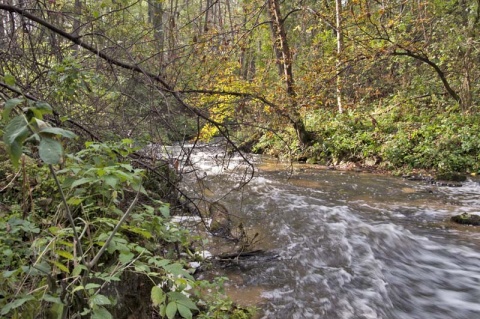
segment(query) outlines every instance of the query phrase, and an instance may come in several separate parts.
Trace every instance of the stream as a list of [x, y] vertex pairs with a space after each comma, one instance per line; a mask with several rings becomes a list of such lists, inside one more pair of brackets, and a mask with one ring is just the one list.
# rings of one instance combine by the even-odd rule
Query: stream
[[470, 180], [455, 188], [434, 186], [423, 182], [408, 181], [400, 178], [372, 174], [321, 170], [313, 166], [297, 164], [293, 166], [258, 157], [252, 158], [256, 168], [254, 177], [248, 185], [238, 190], [232, 190], [245, 176], [244, 169], [248, 169], [239, 157], [219, 165], [218, 156], [207, 150], [197, 151], [191, 160], [203, 177], [203, 185], [214, 200], [219, 200], [249, 228], [257, 232], [260, 248], [276, 253], [277, 258], [226, 269], [226, 275], [232, 278], [231, 289], [242, 300], [259, 306], [259, 318], [384, 319], [480, 319], [480, 232], [472, 226], [457, 226], [447, 220], [456, 213], [480, 211], [480, 183]]

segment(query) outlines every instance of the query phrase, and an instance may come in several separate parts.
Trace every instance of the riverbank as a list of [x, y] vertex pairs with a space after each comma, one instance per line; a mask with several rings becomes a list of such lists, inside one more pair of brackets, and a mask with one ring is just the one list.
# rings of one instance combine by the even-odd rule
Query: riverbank
[[311, 136], [311, 142], [303, 148], [299, 145], [293, 130], [287, 128], [275, 134], [267, 132], [260, 136], [253, 134], [249, 135], [257, 138], [255, 143], [250, 142], [252, 152], [270, 155], [279, 158], [289, 158], [310, 164], [315, 164], [341, 170], [357, 170], [390, 174], [397, 176], [408, 175], [433, 175], [453, 172], [467, 175], [479, 173], [480, 168], [480, 115], [463, 113], [454, 109], [447, 110], [442, 106], [434, 107], [430, 105], [426, 107], [403, 104], [382, 108], [352, 109], [340, 114], [333, 110], [312, 110], [305, 114], [307, 128]]

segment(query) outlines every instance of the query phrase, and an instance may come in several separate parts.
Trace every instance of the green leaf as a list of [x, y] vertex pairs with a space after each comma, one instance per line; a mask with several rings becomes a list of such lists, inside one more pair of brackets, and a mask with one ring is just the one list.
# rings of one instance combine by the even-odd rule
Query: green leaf
[[8, 118], [13, 108], [18, 105], [24, 102], [25, 100], [22, 98], [15, 98], [6, 101], [4, 106], [3, 117], [4, 119]]
[[140, 272], [150, 272], [150, 267], [149, 267], [146, 265], [141, 263], [137, 264], [136, 262], [134, 269], [135, 267], [135, 271]]
[[161, 318], [164, 318], [166, 314], [166, 306], [165, 304], [161, 304], [159, 308], [159, 314]]
[[55, 252], [56, 254], [69, 260], [73, 260], [74, 258], [74, 256], [69, 252], [60, 250], [56, 250]]
[[15, 274], [19, 273], [20, 272], [22, 271], [19, 269], [15, 269], [13, 270], [7, 270], [2, 272], [2, 277], [4, 278], [8, 278]]
[[52, 114], [53, 112], [52, 108], [48, 103], [40, 101], [36, 102], [34, 107], [31, 108], [37, 118], [42, 118], [44, 114]]
[[137, 192], [139, 192], [145, 195], [149, 195], [148, 194], [145, 189], [141, 183], [133, 183], [132, 185], [132, 189]]
[[93, 313], [92, 314], [91, 319], [112, 319], [112, 315], [110, 313], [106, 308], [102, 307], [97, 307], [93, 309]]
[[101, 287], [101, 285], [96, 283], [88, 283], [85, 287], [85, 289], [95, 289]]
[[129, 252], [124, 252], [126, 253], [120, 253], [119, 258], [118, 256], [119, 261], [123, 264], [127, 264], [128, 263], [134, 258], [134, 254]]
[[62, 302], [59, 297], [55, 297], [51, 295], [47, 294], [46, 294], [41, 298], [44, 300], [48, 302], [50, 302], [58, 304], [62, 304]]
[[41, 136], [42, 134], [43, 133], [47, 133], [52, 134], [59, 135], [66, 138], [76, 138], [77, 136], [76, 134], [68, 130], [66, 130], [56, 127], [47, 127], [43, 129], [39, 132]]
[[16, 82], [14, 76], [10, 74], [6, 74], [3, 78], [4, 81], [7, 85], [14, 86]]
[[85, 290], [85, 287], [82, 285], [75, 287], [72, 291], [72, 293], [77, 292], [75, 291]]
[[186, 296], [182, 293], [174, 291], [168, 293], [168, 297], [172, 300], [173, 300], [180, 304], [184, 305], [184, 306], [190, 308], [188, 309], [198, 310], [198, 309], [194, 302], [192, 301]]
[[5, 129], [3, 139], [5, 143], [8, 146], [15, 142], [19, 142], [21, 144], [26, 138], [29, 135], [28, 124], [24, 115], [19, 115], [10, 121]]
[[64, 307], [65, 307], [63, 303], [59, 304], [58, 303], [54, 303], [54, 304], [50, 306], [49, 311], [51, 313], [51, 317], [50, 318], [62, 319], [63, 317]]
[[151, 258], [148, 261], [149, 264], [152, 264], [158, 267], [164, 267], [164, 266], [169, 264], [170, 262], [170, 260], [166, 259], [158, 259], [161, 257], [156, 256]]
[[172, 263], [174, 264], [167, 265], [162, 268], [164, 268], [166, 272], [170, 273], [176, 276], [183, 276], [188, 275], [188, 272], [184, 269], [182, 265], [178, 263]]
[[[42, 130], [50, 127], [49, 124], [42, 120], [38, 118], [34, 118], [30, 123], [36, 122], [34, 123], [36, 123], [39, 130]], [[51, 137], [50, 134], [46, 136], [49, 137]]]
[[40, 142], [39, 147], [39, 154], [41, 159], [47, 164], [58, 164], [62, 162], [63, 148], [61, 144], [57, 141], [53, 139], [49, 138], [43, 137]]
[[11, 145], [7, 146], [7, 150], [9, 154], [10, 158], [11, 161], [14, 167], [17, 168], [19, 163], [19, 160], [23, 152], [22, 144], [15, 141]]
[[91, 178], [82, 178], [77, 180], [72, 183], [71, 188], [74, 188], [81, 185], [95, 181], [95, 179]]
[[101, 294], [95, 294], [90, 300], [91, 303], [95, 305], [110, 305], [111, 303], [111, 301], [105, 296]]
[[81, 274], [82, 270], [87, 270], [87, 268], [85, 266], [81, 265], [76, 265], [71, 274], [73, 276], [79, 276]]
[[175, 301], [173, 301], [168, 304], [166, 308], [166, 315], [169, 319], [173, 319], [174, 318], [177, 311], [177, 305]]
[[179, 303], [177, 305], [178, 311], [183, 318], [188, 319], [192, 319], [192, 311], [187, 307]]
[[47, 261], [42, 261], [34, 265], [34, 268], [38, 270], [42, 273], [45, 274], [49, 274], [51, 271], [51, 267], [48, 263]]
[[133, 169], [132, 165], [128, 164], [120, 164], [119, 166], [125, 169], [130, 172], [134, 171], [133, 170]]
[[40, 141], [40, 136], [36, 133], [35, 133], [31, 135], [23, 142], [26, 143], [31, 143], [37, 145]]
[[151, 299], [153, 303], [154, 306], [158, 306], [164, 303], [166, 298], [166, 296], [162, 289], [160, 287], [156, 286], [153, 286], [151, 292]]
[[159, 209], [162, 215], [166, 218], [170, 217], [170, 208], [168, 204], [165, 204], [159, 207], [161, 208]]
[[25, 296], [21, 298], [16, 299], [10, 302], [4, 306], [3, 307], [0, 312], [0, 315], [4, 315], [8, 314], [11, 310], [15, 309], [21, 306], [25, 303], [33, 299], [34, 299], [34, 297], [30, 295], [31, 296]]
[[138, 227], [126, 225], [125, 224], [122, 228], [127, 230], [130, 232], [140, 235], [145, 238], [148, 239], [152, 238], [153, 237], [152, 233], [144, 229]]
[[112, 175], [106, 175], [108, 176], [104, 176], [103, 180], [104, 180], [106, 184], [113, 188], [115, 188], [118, 183], [118, 178]]
[[70, 271], [66, 266], [61, 263], [57, 261], [53, 261], [53, 264], [59, 269], [63, 272], [68, 273], [69, 275]]
[[67, 204], [69, 205], [76, 206], [82, 203], [83, 201], [83, 199], [78, 197], [72, 197], [68, 199]]

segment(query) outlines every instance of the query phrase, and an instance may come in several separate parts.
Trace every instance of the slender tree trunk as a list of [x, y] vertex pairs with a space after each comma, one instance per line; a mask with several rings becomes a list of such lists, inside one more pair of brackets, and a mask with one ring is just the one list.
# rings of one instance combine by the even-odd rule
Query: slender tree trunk
[[161, 1], [148, 1], [149, 9], [149, 19], [151, 24], [153, 28], [154, 38], [156, 40], [156, 44], [160, 65], [162, 65], [164, 60], [165, 43], [165, 29], [163, 21], [164, 15], [164, 10], [163, 5]]
[[232, 17], [232, 12], [231, 7], [230, 0], [226, 0], [226, 4], [227, 12], [230, 28], [231, 35], [229, 36], [233, 38], [234, 34], [234, 25]]
[[[0, 12], [0, 44], [3, 44], [6, 39], [7, 34], [6, 30], [7, 20], [6, 13], [4, 12]], [[0, 0], [0, 4], [4, 2]]]
[[171, 61], [175, 59], [175, 49], [177, 42], [177, 29], [176, 25], [177, 21], [176, 20], [178, 12], [178, 1], [176, 0], [171, 0], [170, 7], [170, 11], [168, 17], [168, 28], [166, 34], [166, 38], [168, 39], [168, 43], [169, 61]]
[[277, 59], [277, 63], [280, 75], [283, 79], [285, 83], [287, 92], [289, 96], [295, 96], [294, 81], [292, 67], [292, 57], [288, 42], [286, 33], [280, 11], [278, 0], [268, 0], [268, 9], [271, 20], [271, 27], [274, 44], [274, 49]]
[[210, 18], [209, 13], [210, 15], [211, 5], [211, 0], [206, 0], [205, 17], [204, 26], [203, 30], [205, 33], [208, 32], [209, 28]]
[[[72, 35], [79, 38], [81, 25], [80, 21], [80, 17], [82, 9], [82, 5], [81, 0], [75, 0], [74, 5], [74, 17]], [[76, 55], [79, 49], [79, 45], [74, 45], [73, 49], [74, 51], [74, 55]]]
[[341, 68], [341, 57], [343, 53], [343, 41], [342, 18], [342, 0], [335, 0], [336, 4], [336, 23], [337, 45], [336, 68], [336, 88], [337, 102], [338, 112], [341, 113], [343, 112], [342, 99], [342, 78], [340, 70]]
[[271, 29], [274, 45], [274, 50], [277, 58], [276, 61], [280, 75], [284, 82], [287, 94], [290, 100], [290, 107], [288, 116], [289, 120], [296, 130], [297, 136], [302, 147], [306, 146], [311, 140], [297, 109], [296, 94], [292, 65], [293, 59], [291, 51], [288, 43], [286, 31], [284, 25], [284, 21], [281, 15], [280, 5], [278, 0], [268, 0], [268, 11], [271, 22]]
[[465, 112], [469, 110], [472, 106], [473, 101], [473, 97], [471, 83], [471, 71], [474, 66], [471, 56], [473, 43], [473, 39], [469, 38], [467, 41], [467, 48], [463, 58], [463, 66], [464, 72], [462, 84], [460, 91], [461, 103], [462, 110]]

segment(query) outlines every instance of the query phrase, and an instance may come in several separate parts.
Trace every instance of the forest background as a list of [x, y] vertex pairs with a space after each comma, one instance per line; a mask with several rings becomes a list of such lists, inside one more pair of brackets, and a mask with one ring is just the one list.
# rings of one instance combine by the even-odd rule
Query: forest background
[[[231, 316], [235, 308], [226, 301], [209, 308], [202, 304], [200, 295], [189, 298], [180, 293], [188, 286], [203, 286], [189, 275], [182, 260], [171, 257], [173, 249], [161, 255], [148, 245], [153, 239], [166, 247], [190, 247], [184, 232], [172, 226], [166, 227], [172, 208], [161, 203], [170, 201], [175, 184], [175, 162], [158, 163], [135, 152], [148, 144], [167, 145], [205, 141], [221, 136], [229, 142], [231, 150], [263, 153], [321, 164], [371, 166], [395, 172], [423, 169], [443, 173], [448, 172], [477, 173], [480, 168], [479, 89], [480, 65], [480, 0], [283, 0], [71, 0], [0, 0], [0, 96], [4, 107], [0, 122], [3, 136], [1, 182], [2, 214], [3, 281], [0, 285], [2, 315], [18, 316], [42, 305], [44, 310], [62, 319], [80, 313], [108, 318], [113, 299], [103, 296], [103, 283], [114, 281], [131, 268], [151, 279], [156, 276], [169, 282], [170, 289], [151, 288], [152, 300], [160, 315], [189, 317], [215, 313]], [[140, 193], [148, 198], [138, 212]]]

